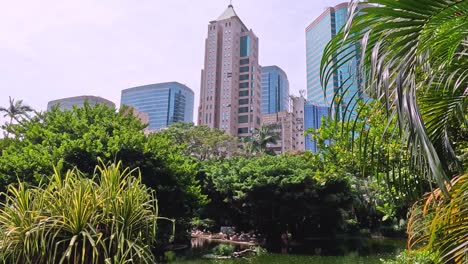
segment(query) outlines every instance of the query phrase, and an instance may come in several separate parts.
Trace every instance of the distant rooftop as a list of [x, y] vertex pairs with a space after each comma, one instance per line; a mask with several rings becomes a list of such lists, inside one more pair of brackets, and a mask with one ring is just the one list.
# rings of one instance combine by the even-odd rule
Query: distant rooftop
[[78, 96], [59, 99], [53, 100], [49, 102], [47, 107], [49, 111], [53, 106], [58, 105], [59, 108], [63, 110], [66, 109], [71, 109], [74, 107], [72, 106], [82, 107], [86, 101], [91, 105], [100, 104], [105, 104], [111, 107], [115, 108], [115, 104], [111, 101], [101, 97], [88, 95], [84, 95], [82, 96]]

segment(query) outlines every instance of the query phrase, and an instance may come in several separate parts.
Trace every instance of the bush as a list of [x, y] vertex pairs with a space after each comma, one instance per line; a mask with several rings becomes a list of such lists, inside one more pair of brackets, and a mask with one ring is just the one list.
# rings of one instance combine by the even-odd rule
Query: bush
[[394, 259], [390, 260], [385, 260], [381, 259], [382, 264], [406, 264], [410, 263], [425, 264], [432, 264], [436, 263], [437, 258], [436, 254], [432, 253], [428, 251], [417, 251], [411, 252], [411, 254], [406, 250], [405, 250]]
[[198, 230], [203, 230], [201, 231], [209, 230], [209, 231], [213, 229], [215, 225], [216, 224], [214, 220], [206, 218], [207, 219], [203, 219], [195, 218], [193, 220], [192, 218], [191, 224], [192, 228], [194, 228]]
[[235, 249], [235, 247], [231, 245], [227, 244], [220, 244], [211, 250], [214, 255], [223, 256], [230, 256], [234, 253]]
[[7, 192], [2, 194], [7, 198], [0, 205], [0, 259], [2, 263], [84, 263], [88, 264], [107, 263], [123, 263], [130, 260], [135, 263], [154, 263], [154, 257], [151, 252], [151, 247], [155, 240], [158, 216], [157, 201], [151, 191], [141, 183], [141, 178], [132, 176], [133, 172], [126, 169], [122, 171], [119, 163], [108, 166], [98, 166], [94, 177], [89, 179], [76, 169], [68, 171], [64, 176], [56, 169], [47, 186], [29, 187], [24, 182], [9, 186]]

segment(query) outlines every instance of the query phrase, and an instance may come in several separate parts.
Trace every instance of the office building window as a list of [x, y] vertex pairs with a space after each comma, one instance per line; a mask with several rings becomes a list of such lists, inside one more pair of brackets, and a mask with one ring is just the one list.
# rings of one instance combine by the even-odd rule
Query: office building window
[[246, 57], [250, 55], [250, 37], [248, 36], [242, 36], [240, 42], [240, 56], [242, 57]]
[[242, 66], [244, 67], [240, 67], [240, 71], [241, 73], [245, 72], [249, 72], [249, 66]]
[[246, 75], [240, 75], [239, 78], [240, 81], [244, 80], [248, 80], [249, 79], [249, 75], [248, 74]]
[[243, 83], [239, 83], [239, 88], [248, 88], [249, 86], [249, 82], [245, 82]]
[[241, 59], [240, 61], [240, 65], [250, 64], [249, 63], [249, 58], [245, 58], [247, 59]]
[[239, 95], [240, 97], [244, 96], [248, 96], [249, 95], [249, 91], [247, 90], [242, 90], [244, 91], [239, 91]]
[[239, 116], [238, 119], [238, 123], [248, 123], [248, 116], [246, 115], [244, 116]]
[[249, 109], [248, 107], [241, 107], [239, 108], [238, 109], [238, 113], [246, 113], [250, 110]]
[[249, 103], [249, 100], [247, 99], [239, 99], [239, 105], [244, 105]]
[[238, 128], [238, 132], [239, 134], [243, 134], [248, 133], [248, 128]]

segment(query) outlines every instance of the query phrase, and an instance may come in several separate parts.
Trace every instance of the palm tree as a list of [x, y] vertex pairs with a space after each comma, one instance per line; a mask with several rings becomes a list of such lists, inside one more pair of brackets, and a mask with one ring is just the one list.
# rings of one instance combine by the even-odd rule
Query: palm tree
[[[13, 121], [14, 120], [19, 123], [21, 122], [19, 118], [22, 116], [24, 116], [28, 117], [28, 112], [32, 112], [33, 110], [30, 106], [26, 105], [24, 105], [22, 100], [15, 101], [15, 100], [10, 97], [9, 98], [9, 106], [8, 108], [2, 107], [0, 107], [0, 112], [4, 112], [4, 117], [9, 117], [10, 119], [9, 123], [7, 124], [11, 125]], [[8, 128], [6, 136], [10, 135], [9, 134]]]
[[271, 144], [276, 144], [278, 139], [279, 139], [279, 135], [275, 130], [276, 126], [272, 125], [264, 125], [259, 130], [258, 128], [253, 136], [253, 142], [252, 140], [253, 145], [257, 151], [261, 154], [269, 152], [268, 151], [268, 145]]
[[[410, 150], [413, 175], [421, 175], [438, 185], [440, 197], [445, 197], [438, 204], [447, 204], [451, 200], [462, 201], [466, 209], [468, 197], [468, 184], [459, 184], [451, 187], [446, 183], [465, 182], [466, 174], [459, 179], [454, 177], [464, 174], [461, 157], [466, 157], [466, 149], [460, 149], [460, 140], [466, 143], [468, 122], [468, 0], [372, 0], [362, 3], [354, 0], [350, 5], [350, 16], [345, 26], [330, 42], [324, 51], [321, 70], [322, 84], [325, 88], [339, 67], [345, 67], [350, 60], [360, 56], [359, 70], [353, 81], [364, 81], [363, 90], [366, 95], [382, 103], [385, 114], [389, 122], [396, 119], [399, 125], [399, 131], [395, 135], [401, 137]], [[468, 250], [467, 216], [467, 210], [447, 210], [438, 212], [439, 215], [451, 215], [455, 217], [431, 218], [435, 221], [449, 221], [431, 225], [439, 227], [431, 234], [427, 234], [427, 225], [412, 225], [409, 229], [420, 226], [427, 239], [438, 232], [438, 240], [426, 239], [425, 245], [440, 251], [442, 261], [466, 261]], [[335, 99], [348, 109], [355, 108], [355, 102], [344, 102], [345, 98], [338, 95]], [[342, 95], [352, 83], [350, 82], [340, 87]], [[464, 228], [465, 233], [453, 232], [452, 228]], [[358, 133], [358, 137], [368, 136], [369, 133]], [[435, 206], [439, 209], [451, 207]], [[370, 136], [363, 140], [373, 140]], [[369, 151], [363, 151], [365, 155], [369, 155]], [[342, 111], [345, 114], [353, 111]], [[459, 138], [460, 133], [466, 136]], [[467, 188], [462, 192], [459, 188]]]

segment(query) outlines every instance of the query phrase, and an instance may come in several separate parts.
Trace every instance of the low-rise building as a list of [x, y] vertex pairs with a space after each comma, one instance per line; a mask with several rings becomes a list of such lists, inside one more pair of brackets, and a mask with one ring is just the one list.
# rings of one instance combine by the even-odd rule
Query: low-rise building
[[98, 104], [105, 104], [112, 108], [115, 108], [115, 104], [109, 100], [106, 99], [101, 97], [86, 95], [82, 96], [70, 97], [66, 98], [58, 99], [48, 102], [47, 109], [49, 111], [55, 106], [62, 110], [71, 110], [74, 106], [79, 107], [83, 107], [86, 101], [90, 105], [92, 106]]

